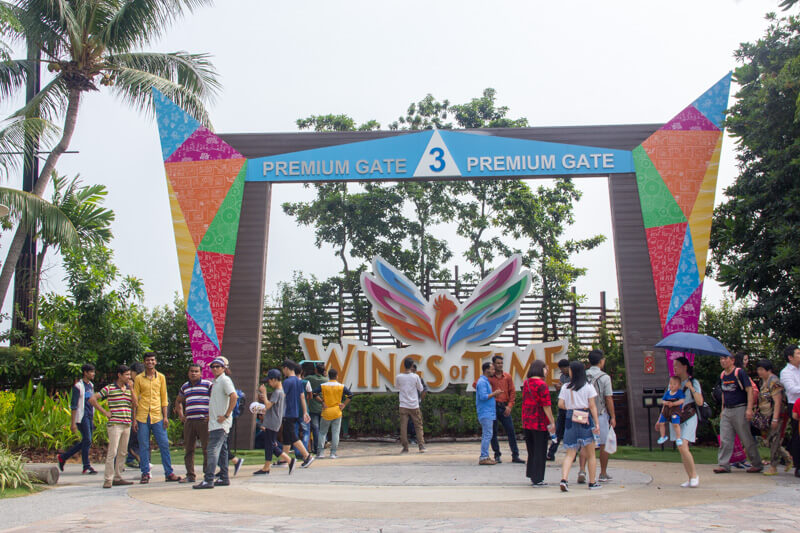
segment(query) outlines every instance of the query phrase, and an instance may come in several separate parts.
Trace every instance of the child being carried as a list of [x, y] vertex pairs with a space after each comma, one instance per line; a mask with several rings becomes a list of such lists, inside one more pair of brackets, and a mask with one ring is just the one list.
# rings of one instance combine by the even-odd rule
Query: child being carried
[[658, 444], [662, 444], [668, 440], [666, 433], [666, 421], [669, 420], [676, 437], [675, 444], [680, 447], [683, 444], [680, 427], [681, 415], [685, 398], [684, 392], [681, 388], [681, 380], [676, 376], [671, 376], [669, 380], [668, 389], [662, 398], [662, 408], [660, 416], [656, 424], [661, 436], [658, 440]]

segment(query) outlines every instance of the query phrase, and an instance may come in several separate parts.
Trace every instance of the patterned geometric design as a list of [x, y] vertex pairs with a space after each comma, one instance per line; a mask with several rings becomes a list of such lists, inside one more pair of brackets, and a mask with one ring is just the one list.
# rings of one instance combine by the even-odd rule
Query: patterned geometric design
[[[724, 119], [730, 87], [731, 72], [720, 80], [633, 151], [641, 206], [663, 334], [667, 335], [679, 331], [697, 332], [700, 309], [723, 132], [720, 127]], [[667, 351], [668, 365], [672, 374], [672, 359], [684, 354]], [[675, 210], [675, 205], [680, 209], [681, 216]]]
[[243, 192], [246, 161], [243, 156], [184, 112], [160, 92], [153, 90], [154, 99], [165, 167], [187, 318], [187, 324], [194, 361], [202, 365], [204, 377], [212, 377], [207, 364], [221, 353], [221, 343], [223, 338]]

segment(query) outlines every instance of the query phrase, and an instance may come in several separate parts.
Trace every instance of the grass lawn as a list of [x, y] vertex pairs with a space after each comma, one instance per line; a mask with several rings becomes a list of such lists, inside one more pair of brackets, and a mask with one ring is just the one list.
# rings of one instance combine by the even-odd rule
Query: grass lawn
[[32, 490], [23, 487], [17, 488], [7, 488], [3, 490], [0, 490], [0, 499], [21, 497], [36, 493], [46, 489], [39, 485], [34, 485]]

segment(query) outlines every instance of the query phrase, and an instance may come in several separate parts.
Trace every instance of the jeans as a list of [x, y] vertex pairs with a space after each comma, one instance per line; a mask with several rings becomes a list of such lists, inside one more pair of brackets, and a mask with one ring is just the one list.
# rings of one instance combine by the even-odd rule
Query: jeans
[[108, 438], [108, 449], [106, 457], [104, 476], [104, 481], [109, 482], [122, 479], [122, 474], [124, 467], [124, 459], [126, 454], [130, 431], [130, 426], [119, 424], [110, 424], [107, 426]]
[[61, 455], [62, 459], [65, 461], [71, 457], [79, 451], [81, 451], [81, 454], [84, 470], [90, 467], [89, 451], [92, 443], [92, 434], [94, 427], [93, 421], [89, 416], [84, 416], [82, 420], [77, 425], [81, 435], [81, 440], [76, 443], [68, 450]]
[[730, 469], [730, 459], [733, 452], [735, 436], [738, 436], [742, 444], [753, 467], [762, 467], [762, 462], [758, 450], [758, 446], [750, 431], [750, 425], [745, 416], [746, 406], [742, 405], [737, 407], [723, 408], [720, 418], [720, 448], [718, 454], [718, 460], [719, 466], [726, 469]]
[[[298, 418], [296, 424], [296, 432], [298, 436], [306, 450], [310, 453], [309, 444], [310, 432], [309, 423], [304, 422], [302, 418]], [[302, 455], [296, 447], [295, 452], [298, 457]]]
[[321, 420], [321, 413], [310, 413], [311, 420], [310, 425], [311, 435], [313, 443], [313, 446], [315, 450], [319, 448], [320, 437], [319, 432]]
[[209, 432], [207, 455], [207, 463], [204, 470], [204, 480], [208, 483], [214, 483], [214, 479], [216, 467], [219, 466], [220, 481], [229, 482], [228, 461], [228, 444], [227, 433], [222, 429], [218, 429]]
[[150, 433], [152, 432], [161, 454], [161, 459], [164, 470], [165, 476], [169, 477], [173, 472], [171, 461], [167, 431], [164, 427], [163, 420], [156, 423], [151, 423], [149, 415], [146, 422], [138, 422], [138, 437], [140, 453], [140, 469], [142, 474], [150, 474]]
[[493, 426], [495, 421], [489, 418], [483, 418], [479, 420], [482, 430], [481, 446], [480, 459], [485, 459], [489, 458], [489, 446], [492, 439], [493, 431]]
[[329, 428], [331, 432], [331, 449], [330, 451], [331, 455], [335, 455], [338, 448], [342, 418], [340, 417], [333, 420], [327, 420], [323, 418], [320, 423], [320, 439], [317, 451], [317, 455], [322, 455], [324, 451], [324, 446]]
[[131, 426], [130, 434], [128, 442], [127, 452], [126, 463], [131, 463], [134, 461], [138, 461], [139, 453], [138, 432], [133, 430], [133, 427]]
[[513, 421], [511, 415], [507, 416], [503, 415], [507, 404], [497, 402], [496, 407], [497, 418], [493, 423], [493, 433], [491, 441], [491, 446], [496, 459], [501, 456], [497, 434], [498, 427], [501, 423], [506, 433], [510, 449], [512, 454], [512, 458], [519, 458], [519, 453]]

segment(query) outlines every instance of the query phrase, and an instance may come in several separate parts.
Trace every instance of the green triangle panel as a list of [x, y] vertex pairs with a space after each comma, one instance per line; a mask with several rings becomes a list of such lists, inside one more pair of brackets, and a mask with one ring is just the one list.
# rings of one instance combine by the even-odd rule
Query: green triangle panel
[[221, 253], [233, 255], [235, 252], [245, 180], [248, 167], [245, 163], [229, 189], [218, 211], [198, 247], [198, 251]]
[[645, 228], [649, 228], [686, 222], [686, 218], [678, 204], [642, 146], [640, 145], [632, 151], [643, 218]]

